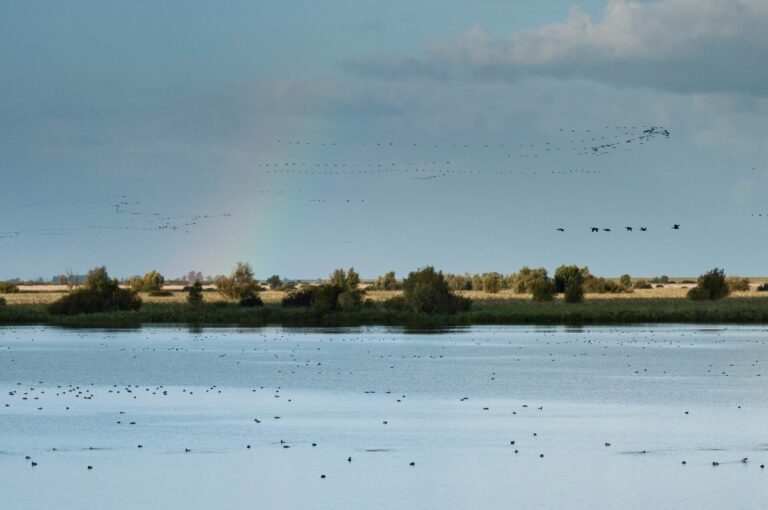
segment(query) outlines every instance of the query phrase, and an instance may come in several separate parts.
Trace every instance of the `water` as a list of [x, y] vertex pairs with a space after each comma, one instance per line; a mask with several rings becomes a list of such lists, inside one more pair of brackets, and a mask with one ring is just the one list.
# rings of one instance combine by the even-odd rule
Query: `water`
[[655, 326], [620, 328], [475, 327], [432, 335], [382, 328], [336, 330], [147, 328], [135, 331], [77, 331], [48, 328], [0, 328], [0, 509], [208, 509], [212, 508], [353, 509], [639, 508], [758, 509], [768, 504], [768, 443], [768, 327]]

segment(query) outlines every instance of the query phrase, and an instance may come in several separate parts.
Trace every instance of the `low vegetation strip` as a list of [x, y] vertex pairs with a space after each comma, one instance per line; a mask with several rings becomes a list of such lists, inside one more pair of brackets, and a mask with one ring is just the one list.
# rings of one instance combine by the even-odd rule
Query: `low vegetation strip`
[[421, 327], [439, 327], [464, 325], [521, 324], [564, 325], [663, 323], [751, 323], [768, 324], [768, 297], [732, 297], [717, 301], [694, 301], [678, 298], [589, 299], [577, 304], [523, 300], [475, 300], [472, 309], [455, 313], [433, 314], [388, 309], [382, 303], [350, 310], [323, 311], [310, 308], [285, 308], [273, 303], [254, 308], [242, 307], [235, 303], [206, 303], [193, 308], [182, 302], [163, 303], [149, 302], [137, 311], [118, 311], [73, 315], [52, 315], [45, 304], [9, 304], [0, 307], [0, 325], [40, 324], [79, 327], [119, 328], [156, 324], [175, 324], [235, 326], [263, 326], [267, 325], [310, 326], [395, 325]]

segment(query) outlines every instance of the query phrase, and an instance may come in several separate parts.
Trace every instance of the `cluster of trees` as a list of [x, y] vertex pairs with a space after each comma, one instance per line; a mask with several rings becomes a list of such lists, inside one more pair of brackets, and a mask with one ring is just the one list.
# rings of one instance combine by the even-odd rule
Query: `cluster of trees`
[[101, 266], [91, 270], [86, 277], [82, 286], [72, 291], [53, 303], [49, 307], [50, 313], [57, 315], [75, 315], [83, 313], [91, 313], [127, 310], [139, 310], [143, 303], [134, 290], [121, 288], [117, 279], [110, 278], [105, 267]]
[[[505, 275], [495, 272], [471, 275], [467, 274], [463, 275], [451, 274], [444, 276], [451, 290], [460, 291], [470, 290], [491, 293], [497, 293], [503, 290], [512, 290], [518, 294], [532, 293], [532, 283], [536, 282], [539, 291], [546, 287], [540, 284], [546, 277], [547, 271], [543, 268], [532, 268], [525, 266], [516, 273]], [[631, 292], [633, 288], [630, 275], [624, 275], [617, 281], [592, 275], [587, 267], [582, 267], [580, 271], [583, 277], [584, 292], [591, 293], [610, 293]]]
[[390, 271], [379, 277], [377, 279], [373, 284], [373, 289], [381, 291], [393, 291], [402, 289], [402, 285], [397, 280], [395, 271]]
[[0, 294], [7, 294], [18, 293], [19, 289], [17, 285], [11, 282], [6, 282], [0, 281]]
[[134, 276], [126, 280], [125, 283], [135, 292], [160, 293], [165, 282], [165, 278], [157, 271], [154, 270], [147, 273], [143, 276]]
[[311, 307], [322, 313], [340, 310], [352, 310], [360, 308], [364, 303], [365, 290], [360, 289], [360, 277], [353, 267], [348, 270], [338, 269], [331, 274], [329, 282], [313, 286], [307, 286], [292, 291], [285, 296], [282, 301], [282, 306], [287, 308], [300, 307]]

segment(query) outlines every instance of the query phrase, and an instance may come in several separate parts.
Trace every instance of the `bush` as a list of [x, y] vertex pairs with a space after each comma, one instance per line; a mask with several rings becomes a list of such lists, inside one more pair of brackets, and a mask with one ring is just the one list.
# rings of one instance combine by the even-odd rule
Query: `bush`
[[625, 274], [620, 277], [619, 282], [623, 287], [627, 289], [631, 289], [632, 287], [632, 280], [630, 275], [629, 274]]
[[744, 292], [749, 291], [750, 287], [750, 283], [748, 278], [736, 277], [729, 277], [726, 281], [730, 291], [735, 292], [739, 291]]
[[259, 307], [263, 306], [263, 301], [259, 296], [255, 294], [250, 294], [252, 295], [247, 295], [243, 297], [239, 300], [239, 306], [248, 308], [255, 307]]
[[727, 296], [731, 292], [725, 277], [724, 270], [716, 268], [699, 277], [696, 287], [692, 288], [688, 293], [688, 297], [693, 300], [718, 300]]
[[541, 273], [535, 278], [527, 282], [527, 288], [531, 293], [534, 301], [543, 302], [553, 301], [555, 296], [555, 282], [549, 277], [544, 269], [543, 276]]
[[270, 289], [274, 290], [277, 289], [281, 287], [283, 283], [280, 278], [279, 275], [273, 275], [267, 279], [266, 282], [269, 285]]
[[282, 307], [290, 308], [303, 307], [311, 307], [316, 287], [305, 287], [300, 289], [292, 291], [284, 297], [281, 302]]
[[635, 282], [634, 281], [633, 288], [636, 289], [652, 289], [653, 287], [651, 284], [644, 280], [639, 280]]
[[510, 277], [511, 282], [511, 286], [515, 292], [519, 294], [532, 293], [532, 283], [541, 279], [549, 279], [546, 268], [540, 268], [532, 269], [526, 266], [518, 270], [518, 273]]
[[169, 290], [153, 290], [148, 293], [149, 296], [154, 297], [171, 297], [173, 296], [173, 292]]
[[383, 306], [387, 309], [398, 311], [406, 311], [406, 302], [404, 296], [396, 296], [389, 299], [385, 300]]
[[450, 290], [455, 291], [459, 291], [472, 290], [472, 283], [470, 275], [463, 275], [449, 274], [444, 276], [448, 285]]
[[193, 285], [189, 286], [187, 292], [188, 292], [187, 299], [188, 304], [194, 307], [202, 305], [204, 301], [203, 290], [202, 285], [199, 280], [196, 280]]
[[258, 282], [254, 278], [253, 271], [249, 263], [238, 262], [230, 277], [221, 276], [216, 279], [216, 286], [220, 293], [227, 297], [241, 301], [247, 298], [256, 297], [259, 290]]
[[13, 283], [9, 282], [0, 282], [0, 294], [7, 294], [18, 293], [19, 289], [17, 285]]
[[338, 295], [337, 301], [340, 308], [344, 310], [353, 310], [361, 307], [363, 303], [363, 293], [358, 290], [346, 290]]
[[555, 273], [555, 285], [558, 292], [563, 292], [565, 301], [569, 303], [579, 303], [583, 301], [584, 291], [584, 284], [585, 278], [584, 274], [589, 272], [587, 268], [581, 269], [574, 265], [569, 266], [562, 266], [558, 267]]
[[498, 273], [486, 273], [482, 279], [483, 291], [489, 293], [493, 294], [497, 293], [501, 290], [502, 284], [502, 276]]
[[759, 292], [768, 292], [768, 283], [764, 283], [762, 284], [761, 284], [755, 289]]
[[4, 306], [6, 306], [7, 303], [5, 298], [1, 297], [0, 298], [0, 308]]
[[117, 280], [109, 278], [106, 268], [102, 266], [89, 272], [83, 287], [64, 296], [50, 305], [48, 310], [55, 315], [69, 315], [128, 310], [138, 310], [143, 303], [134, 291], [120, 288]]
[[403, 283], [405, 306], [412, 311], [424, 313], [453, 313], [470, 308], [471, 300], [453, 294], [449, 289], [442, 273], [435, 271], [433, 267], [427, 267], [418, 271], [410, 273]]
[[396, 290], [400, 287], [396, 279], [396, 275], [394, 271], [390, 271], [379, 277], [374, 284], [374, 288], [377, 290], [389, 291]]

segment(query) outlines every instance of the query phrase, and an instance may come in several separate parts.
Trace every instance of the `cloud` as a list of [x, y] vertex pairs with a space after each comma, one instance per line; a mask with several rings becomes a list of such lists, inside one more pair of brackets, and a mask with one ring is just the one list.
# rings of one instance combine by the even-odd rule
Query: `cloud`
[[646, 87], [681, 93], [737, 93], [761, 96], [768, 96], [768, 67], [762, 64], [768, 60], [768, 3], [764, 0], [665, 0], [654, 2], [611, 0], [605, 8], [602, 20], [596, 21], [579, 9], [574, 9], [566, 21], [520, 31], [507, 36], [493, 34], [481, 27], [475, 27], [453, 40], [431, 44], [421, 56], [390, 55], [369, 57], [346, 63], [348, 68], [365, 75], [394, 79], [425, 77], [436, 79], [495, 80], [514, 80], [528, 76], [543, 76], [561, 79], [586, 79], [623, 87]]

